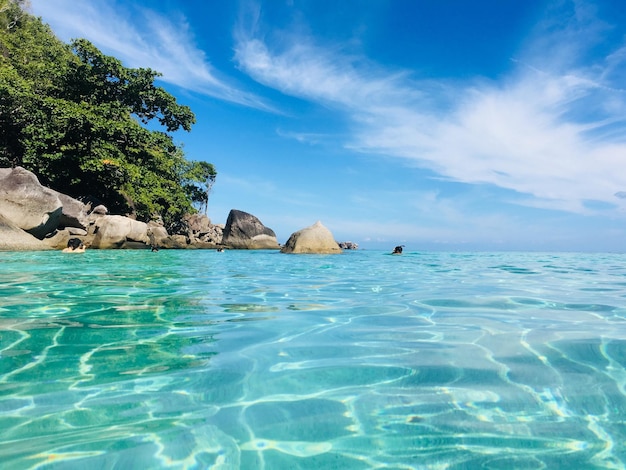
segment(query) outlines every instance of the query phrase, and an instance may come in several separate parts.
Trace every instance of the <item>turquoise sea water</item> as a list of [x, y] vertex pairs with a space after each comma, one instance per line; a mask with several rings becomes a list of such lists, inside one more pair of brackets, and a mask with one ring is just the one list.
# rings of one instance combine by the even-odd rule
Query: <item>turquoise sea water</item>
[[0, 469], [421, 469], [581, 469], [626, 468], [626, 254], [472, 253], [406, 253], [398, 257], [372, 251], [355, 251], [333, 256], [289, 255], [265, 251], [159, 251], [90, 251], [80, 256], [58, 253], [0, 253]]

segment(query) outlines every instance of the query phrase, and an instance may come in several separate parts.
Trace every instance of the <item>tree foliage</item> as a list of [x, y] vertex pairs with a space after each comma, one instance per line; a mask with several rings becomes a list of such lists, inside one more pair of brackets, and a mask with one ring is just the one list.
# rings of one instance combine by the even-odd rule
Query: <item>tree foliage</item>
[[[44, 184], [75, 197], [91, 196], [101, 200], [113, 212], [133, 214], [143, 221], [159, 216], [169, 224], [194, 209], [193, 205], [207, 204], [211, 185], [217, 173], [211, 163], [186, 161], [182, 148], [174, 143], [170, 133], [180, 129], [188, 131], [195, 122], [195, 116], [187, 106], [180, 105], [172, 95], [154, 84], [159, 74], [150, 69], [124, 67], [118, 59], [105, 55], [87, 40], [79, 39], [68, 45], [57, 39], [49, 27], [33, 16], [24, 12], [24, 0], [0, 0], [0, 160], [0, 166], [22, 166], [36, 173]], [[144, 125], [152, 121], [158, 122], [165, 131], [148, 130]]]

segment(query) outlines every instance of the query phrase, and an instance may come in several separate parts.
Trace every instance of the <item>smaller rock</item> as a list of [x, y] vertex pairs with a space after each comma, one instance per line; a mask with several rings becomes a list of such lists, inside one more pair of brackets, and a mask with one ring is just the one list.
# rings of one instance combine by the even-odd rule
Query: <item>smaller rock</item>
[[88, 231], [74, 227], [68, 227], [66, 228], [57, 230], [45, 238], [43, 242], [50, 247], [56, 249], [63, 249], [67, 247], [67, 241], [71, 238], [79, 238], [88, 245], [90, 245], [92, 237], [88, 238]]
[[169, 247], [170, 241], [168, 232], [162, 224], [154, 221], [152, 221], [147, 223], [147, 233], [150, 245], [154, 247], [160, 248], [165, 247]]
[[190, 231], [195, 235], [200, 235], [209, 232], [211, 227], [211, 222], [207, 215], [201, 214], [192, 214], [184, 217], [184, 221], [185, 220]]
[[108, 213], [108, 209], [103, 205], [98, 205], [91, 211], [90, 215], [100, 216], [107, 215]]
[[188, 238], [183, 235], [173, 235], [169, 237], [168, 242], [163, 245], [167, 248], [175, 248], [179, 249], [184, 248], [188, 248], [189, 242]]
[[295, 253], [302, 254], [306, 253], [317, 254], [337, 254], [343, 252], [328, 229], [319, 221], [313, 225], [296, 232], [292, 234], [281, 250], [282, 253]]
[[339, 247], [344, 250], [357, 250], [358, 248], [358, 244], [350, 241], [345, 241], [347, 242], [338, 242]]

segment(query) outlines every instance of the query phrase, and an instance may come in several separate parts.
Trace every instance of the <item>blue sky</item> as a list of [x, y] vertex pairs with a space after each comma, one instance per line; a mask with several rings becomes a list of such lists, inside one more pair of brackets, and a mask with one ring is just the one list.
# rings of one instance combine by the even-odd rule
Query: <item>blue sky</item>
[[509, 250], [626, 251], [626, 3], [620, 1], [418, 0], [302, 0], [246, 1], [32, 0], [32, 12], [49, 24], [61, 40], [83, 37], [130, 67], [149, 67], [164, 74], [158, 83], [194, 111], [198, 121], [190, 133], [175, 134], [189, 159], [211, 161], [219, 172], [208, 207], [213, 223], [224, 223], [231, 208], [252, 213], [275, 232], [283, 244], [291, 233], [321, 220], [340, 241], [354, 241], [364, 248], [390, 248], [403, 243], [407, 250]]

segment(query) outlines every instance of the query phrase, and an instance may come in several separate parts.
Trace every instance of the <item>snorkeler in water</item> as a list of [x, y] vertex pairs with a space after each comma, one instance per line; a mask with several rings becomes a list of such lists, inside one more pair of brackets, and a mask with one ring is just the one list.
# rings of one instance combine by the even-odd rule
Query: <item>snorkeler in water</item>
[[65, 253], [84, 253], [86, 248], [82, 241], [80, 239], [76, 238], [70, 238], [67, 243], [67, 247], [62, 250]]

